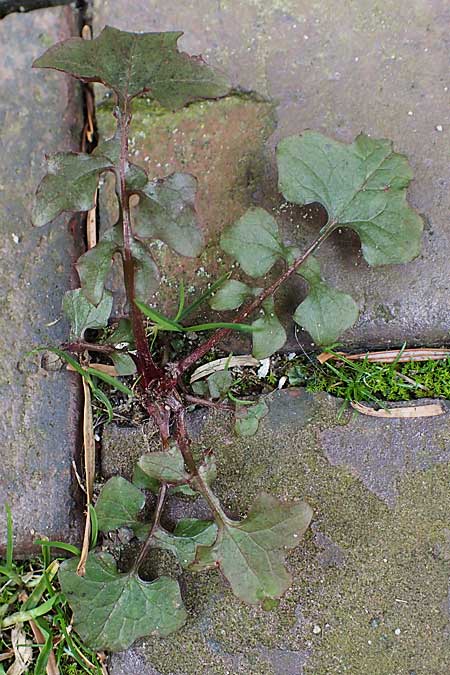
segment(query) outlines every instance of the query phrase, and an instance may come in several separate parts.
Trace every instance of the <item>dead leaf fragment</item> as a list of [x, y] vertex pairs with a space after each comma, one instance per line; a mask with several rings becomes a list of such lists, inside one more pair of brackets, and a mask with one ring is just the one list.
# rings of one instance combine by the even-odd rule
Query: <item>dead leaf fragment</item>
[[439, 403], [414, 406], [400, 407], [385, 409], [375, 409], [357, 402], [352, 402], [351, 405], [357, 411], [364, 415], [381, 418], [387, 418], [391, 419], [400, 418], [412, 418], [429, 417], [441, 415], [445, 413], [445, 407]]
[[240, 356], [235, 356], [218, 359], [202, 365], [195, 370], [190, 379], [191, 384], [196, 381], [205, 378], [211, 374], [228, 368], [248, 366], [252, 366], [252, 367], [260, 365], [260, 362], [251, 355], [242, 355]]
[[28, 640], [21, 624], [20, 624], [11, 629], [11, 641], [15, 659], [13, 664], [8, 668], [7, 675], [21, 675], [28, 672], [28, 666], [32, 659], [32, 647], [30, 641]]
[[401, 363], [405, 362], [414, 361], [441, 360], [450, 356], [450, 349], [435, 349], [423, 348], [415, 349], [404, 349], [369, 352], [354, 354], [346, 354], [342, 352], [331, 353], [325, 352], [321, 353], [316, 359], [322, 364], [332, 359], [339, 360], [339, 355], [348, 360], [364, 360], [375, 363], [392, 363], [396, 361]]

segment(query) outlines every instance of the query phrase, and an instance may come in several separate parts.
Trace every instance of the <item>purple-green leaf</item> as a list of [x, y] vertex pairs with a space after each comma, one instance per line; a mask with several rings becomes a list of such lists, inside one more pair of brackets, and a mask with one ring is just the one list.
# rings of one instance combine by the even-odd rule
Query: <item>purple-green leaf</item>
[[212, 547], [200, 547], [192, 567], [194, 571], [213, 565], [217, 566], [230, 584], [233, 592], [237, 597], [250, 604], [264, 603], [268, 599], [275, 599], [281, 597], [291, 583], [291, 578], [285, 566], [285, 551], [298, 545], [312, 518], [312, 510], [306, 502], [283, 502], [268, 494], [262, 493], [255, 500], [246, 518], [241, 521], [232, 521], [223, 514], [216, 542]]
[[95, 197], [99, 176], [101, 172], [112, 168], [110, 160], [102, 156], [95, 156], [82, 153], [62, 152], [52, 155], [48, 160], [48, 173], [41, 182], [37, 190], [35, 202], [32, 213], [32, 223], [36, 226], [42, 226], [53, 220], [61, 213], [65, 211], [74, 212], [88, 211], [95, 206]]
[[175, 173], [167, 177], [150, 182], [143, 190], [139, 192], [140, 198], [139, 204], [134, 211], [134, 232], [143, 239], [158, 239], [164, 242], [172, 249], [181, 255], [194, 258], [200, 254], [204, 246], [204, 240], [202, 231], [197, 221], [195, 206], [195, 201], [197, 186], [197, 181], [191, 174]]
[[72, 558], [63, 562], [60, 568], [59, 575], [62, 590], [73, 611], [75, 629], [85, 643], [94, 650], [122, 651], [128, 647], [137, 639], [144, 636], [166, 636], [180, 628], [186, 620], [186, 612], [183, 605], [178, 584], [175, 580], [168, 577], [162, 577], [150, 582], [141, 580], [135, 573], [122, 574], [117, 572], [115, 559], [109, 554], [105, 553], [94, 554], [90, 553], [87, 560], [85, 576], [79, 576], [77, 572], [78, 558]]
[[183, 32], [143, 33], [125, 32], [108, 26], [93, 40], [86, 40], [79, 38], [71, 38], [52, 47], [33, 63], [33, 67], [50, 68], [65, 72], [85, 82], [100, 82], [114, 91], [117, 95], [120, 102], [124, 102], [146, 91], [164, 107], [175, 110], [183, 107], [191, 101], [225, 96], [229, 91], [230, 85], [226, 77], [209, 66], [199, 57], [194, 57], [178, 51], [177, 42]]

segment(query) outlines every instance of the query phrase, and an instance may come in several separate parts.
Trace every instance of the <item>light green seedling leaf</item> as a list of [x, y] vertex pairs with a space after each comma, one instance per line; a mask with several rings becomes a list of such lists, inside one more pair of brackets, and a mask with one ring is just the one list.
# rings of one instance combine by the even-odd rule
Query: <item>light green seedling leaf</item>
[[95, 505], [95, 511], [97, 515], [98, 527], [102, 532], [107, 532], [124, 526], [131, 527], [136, 523], [138, 514], [144, 506], [145, 502], [145, 497], [139, 488], [120, 476], [114, 476], [108, 480], [102, 489]]
[[220, 244], [223, 250], [238, 261], [245, 273], [255, 278], [264, 276], [270, 270], [274, 264], [283, 254], [284, 250], [276, 220], [264, 209], [257, 207], [252, 207], [246, 211], [242, 217], [222, 234]]
[[209, 303], [212, 309], [218, 311], [223, 311], [236, 309], [242, 305], [248, 297], [252, 295], [252, 289], [246, 284], [237, 280], [231, 279], [223, 284], [213, 296], [210, 300]]
[[361, 239], [363, 256], [371, 266], [409, 262], [419, 254], [423, 227], [422, 219], [406, 202], [406, 190], [413, 177], [412, 171], [405, 156], [394, 152], [391, 141], [383, 139], [373, 139], [363, 134], [359, 135], [352, 144], [346, 144], [330, 139], [317, 132], [307, 131], [301, 135], [285, 138], [278, 144], [277, 155], [279, 175], [279, 189], [287, 200], [299, 204], [320, 203], [326, 208], [330, 224], [336, 227], [348, 227], [356, 231]]
[[129, 354], [117, 352], [109, 355], [114, 365], [119, 376], [127, 376], [132, 375], [136, 373], [136, 365], [132, 357]]
[[273, 298], [268, 298], [262, 305], [263, 316], [261, 316], [251, 324], [254, 329], [253, 338], [253, 346], [252, 353], [255, 358], [260, 359], [265, 359], [283, 347], [287, 338], [286, 331], [276, 315]]
[[197, 188], [197, 180], [191, 174], [175, 173], [167, 177], [150, 182], [139, 193], [140, 201], [134, 212], [134, 232], [143, 239], [158, 239], [164, 242], [172, 249], [181, 255], [189, 257], [196, 257], [200, 254], [204, 246], [204, 239], [202, 231], [197, 222], [195, 207], [195, 200]]
[[222, 97], [228, 93], [230, 86], [226, 78], [211, 68], [200, 57], [192, 57], [178, 51], [177, 42], [182, 32], [148, 33], [135, 33], [125, 32], [108, 26], [93, 40], [86, 40], [79, 38], [71, 38], [52, 47], [33, 63], [33, 67], [51, 68], [66, 72], [85, 82], [100, 82], [115, 91], [120, 101], [130, 99], [146, 91], [164, 107], [175, 110], [181, 108], [191, 101], [202, 99]]
[[175, 484], [188, 482], [189, 476], [185, 469], [183, 457], [180, 451], [176, 445], [171, 445], [168, 450], [159, 452], [154, 452], [143, 455], [139, 460], [138, 465], [141, 470], [147, 475], [160, 481]]
[[[108, 139], [101, 141], [91, 154], [93, 155], [107, 157], [113, 165], [118, 166], [120, 157], [120, 135], [118, 131], [114, 136]], [[126, 186], [128, 190], [133, 191], [143, 189], [147, 183], [148, 179], [147, 175], [144, 169], [132, 163], [128, 163], [126, 170]]]
[[153, 545], [159, 548], [171, 551], [175, 556], [183, 568], [188, 568], [194, 560], [199, 546], [211, 546], [215, 542], [217, 535], [217, 525], [213, 522], [187, 518], [179, 520], [173, 533], [168, 532], [162, 528], [157, 529], [154, 538]]
[[[359, 313], [358, 306], [351, 296], [340, 291], [328, 285], [321, 277], [320, 264], [316, 258], [309, 256], [305, 262], [297, 269], [297, 274], [305, 279], [310, 287], [306, 298], [297, 308], [293, 316], [295, 322], [308, 331], [316, 344], [324, 346], [331, 345], [347, 330], [357, 321]], [[292, 247], [287, 250], [286, 259], [290, 266], [300, 254], [297, 248]]]
[[167, 577], [161, 577], [151, 582], [143, 581], [134, 573], [122, 574], [117, 572], [115, 560], [111, 555], [103, 553], [97, 554], [90, 553], [87, 560], [85, 576], [78, 576], [77, 571], [78, 559], [74, 558], [64, 561], [60, 567], [59, 578], [63, 592], [73, 611], [75, 629], [85, 643], [93, 650], [121, 651], [129, 647], [136, 639], [146, 636], [166, 636], [180, 628], [186, 620], [186, 612], [183, 606], [178, 584], [175, 580]]
[[43, 226], [51, 221], [64, 211], [75, 212], [87, 211], [95, 206], [95, 196], [100, 172], [111, 168], [111, 162], [106, 157], [94, 157], [85, 153], [61, 152], [55, 154], [48, 159], [48, 173], [43, 179], [37, 189], [35, 202], [32, 213], [32, 221], [35, 226]]
[[291, 578], [285, 566], [285, 551], [297, 546], [301, 537], [309, 526], [312, 516], [312, 509], [304, 502], [281, 502], [271, 495], [263, 493], [257, 497], [245, 519], [239, 522], [226, 518], [220, 527], [216, 542], [212, 548], [199, 548], [193, 568], [215, 563], [230, 584], [234, 594], [247, 603], [254, 605], [281, 597], [291, 583]]
[[264, 400], [260, 399], [255, 405], [239, 407], [236, 411], [236, 415], [235, 430], [238, 435], [243, 436], [252, 436], [257, 432], [260, 420], [267, 415], [269, 409]]
[[84, 334], [87, 329], [102, 328], [107, 326], [109, 317], [111, 313], [113, 301], [112, 294], [108, 292], [103, 293], [103, 297], [97, 306], [90, 303], [86, 298], [81, 289], [76, 289], [65, 293], [63, 300], [63, 310], [71, 325], [71, 334], [72, 338], [83, 338]]
[[229, 370], [223, 370], [215, 372], [208, 376], [207, 380], [207, 384], [209, 389], [210, 397], [213, 399], [218, 399], [224, 397], [230, 389], [233, 383], [233, 376]]

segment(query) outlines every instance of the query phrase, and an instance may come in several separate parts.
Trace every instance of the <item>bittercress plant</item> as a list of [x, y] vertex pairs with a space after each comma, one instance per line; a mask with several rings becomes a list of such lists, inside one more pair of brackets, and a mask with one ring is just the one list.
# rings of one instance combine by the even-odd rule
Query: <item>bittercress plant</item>
[[[351, 227], [360, 237], [364, 257], [371, 266], [406, 262], [418, 255], [423, 221], [406, 202], [406, 189], [413, 175], [405, 157], [394, 152], [391, 143], [361, 134], [351, 145], [335, 141], [311, 130], [282, 140], [277, 149], [279, 188], [285, 200], [295, 204], [321, 203], [329, 219], [305, 252], [283, 240], [275, 217], [263, 208], [251, 207], [221, 235], [221, 248], [238, 263], [244, 278], [222, 278], [189, 307], [181, 284], [177, 315], [169, 318], [150, 305], [161, 278], [148, 244], [158, 239], [179, 255], [198, 257], [206, 241], [196, 216], [196, 177], [179, 172], [158, 180], [130, 161], [128, 143], [133, 99], [144, 93], [169, 110], [177, 110], [196, 100], [221, 98], [230, 92], [229, 80], [200, 59], [177, 51], [178, 32], [130, 34], [107, 26], [95, 40], [69, 39], [50, 48], [33, 66], [60, 70], [84, 82], [98, 82], [113, 91], [116, 130], [112, 138], [101, 141], [92, 153], [59, 152], [49, 159], [48, 173], [38, 187], [32, 219], [35, 226], [43, 226], [63, 212], [86, 212], [94, 207], [101, 176], [109, 172], [115, 180], [119, 217], [105, 231], [98, 243], [79, 258], [77, 265], [81, 288], [67, 293], [62, 306], [71, 324], [70, 342], [65, 345], [65, 358], [86, 380], [96, 397], [111, 411], [111, 404], [96, 383], [98, 377], [127, 395], [135, 393], [116, 378], [98, 372], [89, 365], [89, 352], [99, 351], [112, 360], [119, 376], [137, 373], [136, 398], [160, 430], [161, 450], [142, 455], [131, 482], [116, 475], [105, 484], [94, 508], [100, 532], [105, 532], [128, 526], [143, 545], [131, 569], [120, 573], [112, 556], [92, 549], [83, 567], [75, 557], [61, 564], [60, 583], [74, 613], [74, 627], [92, 649], [123, 650], [141, 635], [167, 635], [183, 626], [186, 614], [177, 580], [166, 576], [145, 582], [139, 575], [142, 564], [152, 547], [170, 551], [183, 568], [194, 571], [217, 567], [238, 599], [270, 608], [292, 582], [284, 561], [287, 550], [298, 545], [312, 518], [312, 510], [304, 501], [283, 502], [264, 492], [257, 496], [244, 520], [231, 519], [213, 491], [217, 470], [212, 449], [194, 457], [184, 421], [188, 400], [182, 376], [234, 329], [252, 333], [254, 357], [262, 360], [285, 346], [286, 330], [277, 316], [276, 291], [292, 274], [300, 274], [309, 288], [293, 314], [293, 320], [308, 331], [318, 345], [330, 345], [358, 319], [358, 307], [352, 298], [322, 280], [319, 261], [311, 256], [337, 228]], [[122, 261], [129, 314], [101, 344], [86, 342], [86, 330], [107, 327], [114, 299], [105, 287], [114, 257]], [[179, 362], [163, 365], [156, 357], [147, 333], [150, 324], [153, 339], [158, 332], [209, 332], [205, 340]], [[210, 520], [181, 519], [172, 532], [160, 525], [167, 494], [200, 495], [210, 508]], [[268, 411], [266, 402], [238, 402], [236, 432], [251, 435]], [[200, 325], [186, 320], [205, 298], [216, 312], [238, 310], [233, 319]], [[232, 385], [232, 376], [226, 371], [207, 380], [211, 398], [221, 398]], [[148, 493], [156, 494], [156, 504], [150, 524], [142, 516]], [[276, 263], [285, 269], [268, 287], [264, 278]], [[137, 208], [130, 210], [130, 197], [139, 197]], [[79, 363], [72, 354], [84, 355]]]

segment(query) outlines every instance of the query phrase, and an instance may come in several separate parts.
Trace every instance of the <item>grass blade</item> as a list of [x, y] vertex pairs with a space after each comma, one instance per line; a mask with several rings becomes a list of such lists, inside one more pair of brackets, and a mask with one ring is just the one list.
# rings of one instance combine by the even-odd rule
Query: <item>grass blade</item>
[[260, 329], [254, 329], [251, 325], [245, 324], [225, 322], [215, 322], [213, 323], [208, 323], [191, 326], [184, 328], [185, 332], [197, 332], [201, 331], [214, 330], [220, 328], [224, 328], [243, 332], [252, 333]]
[[231, 273], [227, 273], [223, 275], [201, 294], [197, 300], [196, 300], [190, 305], [184, 308], [178, 320], [181, 321], [194, 311], [208, 299], [214, 292], [220, 288], [226, 280], [230, 277]]
[[174, 322], [178, 322], [183, 312], [185, 301], [185, 289], [183, 280], [181, 280], [179, 290], [179, 303], [177, 313], [174, 319]]
[[135, 303], [143, 314], [153, 322], [160, 330], [174, 332], [183, 332], [183, 327], [178, 323], [164, 316], [144, 303], [138, 300], [135, 300]]
[[57, 541], [49, 541], [41, 539], [38, 539], [33, 542], [37, 545], [44, 546], [61, 549], [71, 553], [76, 556], [80, 556], [80, 549], [74, 545], [68, 543]]
[[134, 395], [133, 391], [126, 386], [116, 378], [106, 373], [88, 366], [87, 371], [88, 373], [102, 380], [108, 384], [112, 387], [125, 394], [129, 396], [133, 397]]

